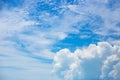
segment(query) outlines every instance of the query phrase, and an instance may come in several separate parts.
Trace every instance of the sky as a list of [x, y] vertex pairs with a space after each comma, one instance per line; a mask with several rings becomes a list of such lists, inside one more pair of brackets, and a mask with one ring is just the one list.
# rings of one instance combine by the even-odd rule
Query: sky
[[0, 0], [0, 80], [120, 80], [120, 22], [120, 0]]

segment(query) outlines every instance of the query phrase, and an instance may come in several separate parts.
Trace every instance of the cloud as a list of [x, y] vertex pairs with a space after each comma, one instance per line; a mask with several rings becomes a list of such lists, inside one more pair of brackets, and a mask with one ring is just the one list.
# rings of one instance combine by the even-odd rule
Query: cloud
[[119, 70], [117, 70], [119, 66], [120, 56], [120, 46], [114, 45], [112, 45], [107, 42], [100, 42], [96, 45], [97, 44], [91, 44], [87, 47], [81, 48], [76, 49], [73, 53], [68, 50], [70, 49], [63, 49], [57, 52], [55, 57], [54, 58], [54, 67], [53, 72], [54, 72], [61, 78], [65, 80], [74, 80], [78, 79], [80, 80], [93, 79], [109, 79], [118, 80], [119, 78]]
[[81, 70], [79, 64], [80, 66], [80, 62], [82, 62], [73, 54], [67, 49], [63, 49], [58, 52], [57, 53], [55, 57], [54, 58], [55, 63], [54, 68], [56, 70], [52, 71], [56, 73], [57, 74], [59, 74], [57, 75], [65, 80], [66, 80], [81, 79], [77, 76], [81, 76], [82, 74], [80, 70]]
[[[58, 39], [62, 39], [66, 36], [60, 32], [56, 33], [57, 34], [61, 33], [60, 34], [62, 35], [58, 36], [51, 33], [53, 32], [47, 33], [45, 32], [36, 28], [35, 25], [38, 23], [34, 20], [31, 20], [29, 16], [25, 6], [28, 5], [27, 3], [24, 7], [24, 4], [23, 7], [13, 7], [10, 9], [4, 9], [4, 8], [0, 10], [0, 18], [1, 16], [0, 23], [0, 58], [1, 62], [0, 69], [1, 73], [0, 74], [0, 79], [3, 80], [8, 80], [10, 79], [15, 80], [17, 79], [22, 80], [20, 79], [25, 80], [27, 79], [32, 80], [36, 79], [37, 80], [41, 79], [43, 80], [47, 80], [48, 78], [52, 80], [58, 80], [56, 77], [51, 74], [52, 64], [52, 58], [54, 55], [54, 53], [48, 48], [56, 41], [56, 37]], [[20, 76], [21, 75], [23, 76]], [[46, 76], [48, 77], [45, 77]]]
[[[4, 79], [6, 75], [13, 80], [16, 80], [17, 77], [11, 76], [18, 73], [21, 75], [21, 74], [29, 74], [25, 76], [29, 76], [30, 76], [32, 80], [35, 79], [37, 80], [40, 77], [37, 74], [43, 75], [40, 73], [43, 73], [42, 68], [44, 68], [44, 74], [51, 76], [50, 73], [48, 74], [45, 73], [50, 72], [52, 65], [52, 63], [54, 57], [55, 65], [54, 69], [55, 68], [54, 72], [64, 79], [71, 80], [82, 79], [86, 79], [85, 75], [89, 77], [87, 78], [98, 78], [98, 74], [100, 75], [104, 75], [104, 71], [108, 71], [108, 73], [105, 73], [105, 77], [109, 77], [107, 75], [111, 76], [115, 79], [119, 79], [118, 74], [119, 76], [119, 63], [116, 63], [112, 71], [107, 70], [110, 68], [104, 68], [104, 65], [108, 65], [112, 62], [114, 63], [114, 59], [113, 61], [109, 61], [109, 57], [116, 51], [113, 46], [115, 43], [119, 47], [118, 42], [119, 44], [119, 37], [120, 29], [118, 23], [119, 25], [119, 10], [120, 12], [119, 5], [119, 0], [114, 2], [114, 5], [111, 5], [111, 0], [100, 0], [102, 1], [96, 0], [91, 0], [93, 1], [85, 0], [71, 0], [73, 1], [65, 0], [61, 0], [60, 3], [56, 0], [52, 1], [53, 0], [37, 0], [33, 1], [25, 0], [22, 2], [24, 0], [18, 0], [21, 2], [19, 3], [14, 0], [12, 2], [10, 1], [9, 0], [7, 4], [5, 1], [0, 2], [1, 5], [2, 3], [2, 7], [0, 7], [0, 18], [1, 16], [0, 23], [0, 56], [1, 62], [2, 64], [0, 69], [2, 70], [4, 74], [3, 73]], [[93, 37], [94, 34], [97, 34], [94, 37], [101, 41], [107, 41], [103, 39], [106, 38], [108, 41], [113, 44], [111, 45], [109, 43], [105, 42], [101, 42], [96, 45], [95, 44], [91, 44], [90, 46], [79, 49], [79, 48], [72, 52], [68, 49], [66, 49], [60, 50], [56, 55], [52, 50], [53, 46], [56, 50], [55, 44], [61, 44], [57, 42], [64, 40], [68, 37], [69, 37], [69, 34], [78, 34], [80, 39], [85, 38], [89, 38]], [[97, 73], [89, 74], [86, 73], [90, 73], [94, 68]], [[88, 69], [86, 64], [88, 64], [92, 63], [92, 65], [88, 65], [92, 68]], [[98, 61], [97, 65], [99, 65], [100, 66], [93, 65], [95, 60], [96, 63]], [[108, 61], [108, 62], [107, 64], [104, 64], [104, 61]], [[116, 41], [115, 42], [116, 37], [112, 37], [114, 36], [118, 36]], [[5, 68], [9, 69], [11, 70], [6, 71]], [[36, 72], [38, 71], [34, 69], [39, 69], [40, 71]], [[7, 73], [12, 72], [11, 75]], [[102, 71], [101, 73], [100, 69], [101, 67]], [[13, 69], [15, 69], [15, 74], [13, 70]], [[32, 72], [34, 72], [34, 75], [32, 75]], [[46, 80], [46, 77], [42, 78]], [[37, 75], [36, 78], [33, 76]], [[22, 80], [25, 79], [23, 76]], [[65, 41], [62, 45], [66, 43]], [[103, 62], [103, 67], [102, 64], [102, 60]], [[16, 76], [20, 77], [19, 75]], [[100, 38], [97, 37], [100, 36]], [[53, 80], [52, 77], [51, 80]], [[31, 74], [28, 73], [30, 72]], [[27, 77], [25, 78], [28, 79]]]
[[[90, 24], [90, 28], [89, 26], [86, 27], [90, 29], [94, 34], [98, 34], [99, 37], [100, 35], [105, 37], [109, 37], [106, 39], [113, 38], [112, 36], [120, 36], [119, 33], [120, 35], [119, 31], [120, 33], [119, 29], [120, 30], [118, 26], [115, 25], [118, 24], [120, 22], [119, 17], [120, 19], [119, 15], [120, 9], [118, 6], [120, 6], [118, 3], [120, 3], [119, 0], [117, 1], [113, 0], [115, 1], [107, 0], [105, 1], [101, 0], [103, 1], [94, 0], [90, 1], [86, 0], [84, 1], [84, 5], [68, 5], [67, 7], [72, 11], [76, 13], [85, 17], [84, 20], [86, 20], [86, 22], [84, 22]], [[83, 21], [83, 19], [82, 19], [78, 21]], [[79, 26], [81, 26], [80, 29], [82, 29], [82, 25]], [[110, 6], [112, 7], [107, 7]], [[85, 6], [86, 5], [88, 6]], [[100, 7], [102, 8], [99, 8]], [[114, 10], [111, 10], [112, 9]], [[85, 31], [85, 28], [84, 29]]]
[[[112, 78], [110, 79], [114, 78], [112, 79], [116, 80], [120, 79], [118, 76], [120, 76], [118, 74], [120, 73], [119, 70], [114, 70], [114, 66], [116, 66], [116, 65], [120, 67], [119, 63], [120, 57], [117, 55], [110, 55], [112, 56], [108, 56], [104, 62], [102, 68], [102, 73], [100, 77], [103, 79], [107, 79]], [[115, 72], [116, 71], [118, 72]]]

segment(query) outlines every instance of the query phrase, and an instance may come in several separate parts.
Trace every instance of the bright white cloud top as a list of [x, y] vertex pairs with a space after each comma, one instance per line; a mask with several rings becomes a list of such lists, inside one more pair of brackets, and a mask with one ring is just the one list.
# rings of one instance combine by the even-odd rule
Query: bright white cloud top
[[118, 80], [120, 79], [119, 75], [120, 59], [120, 46], [114, 45], [113, 46], [106, 42], [99, 42], [97, 45], [93, 44], [91, 44], [87, 47], [82, 48], [80, 49], [76, 49], [73, 53], [68, 50], [70, 49], [63, 49], [58, 52], [54, 58], [54, 72], [61, 78], [63, 78], [63, 80], [82, 80], [95, 79], [93, 80], [102, 79], [106, 80], [110, 79], [114, 80]]
[[33, 0], [35, 1], [27, 0], [0, 0], [0, 80], [119, 80], [120, 78], [120, 38], [120, 0]]

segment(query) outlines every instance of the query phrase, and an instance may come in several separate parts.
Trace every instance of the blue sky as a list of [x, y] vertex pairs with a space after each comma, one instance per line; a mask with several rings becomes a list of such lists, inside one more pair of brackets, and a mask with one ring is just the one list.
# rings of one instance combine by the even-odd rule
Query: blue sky
[[35, 1], [29, 0], [0, 0], [0, 80], [58, 80], [119, 80], [120, 71], [119, 66], [120, 68], [120, 0], [33, 0]]

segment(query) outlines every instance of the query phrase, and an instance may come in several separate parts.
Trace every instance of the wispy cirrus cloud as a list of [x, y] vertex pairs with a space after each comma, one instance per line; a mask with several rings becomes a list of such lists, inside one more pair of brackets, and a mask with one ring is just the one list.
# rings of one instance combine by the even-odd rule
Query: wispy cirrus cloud
[[[51, 75], [51, 73], [52, 65], [50, 64], [52, 61], [51, 56], [52, 58], [54, 54], [48, 49], [47, 49], [50, 44], [54, 42], [50, 39], [48, 39], [46, 38], [47, 34], [43, 32], [38, 30], [33, 27], [36, 23], [35, 21], [28, 19], [28, 14], [27, 10], [24, 9], [27, 7], [12, 7], [10, 10], [5, 8], [5, 9], [0, 10], [0, 18], [1, 16], [0, 23], [0, 57], [1, 63], [0, 69], [1, 71], [0, 76], [1, 80], [6, 80], [10, 79], [14, 80], [19, 78], [19, 80], [23, 79], [24, 80], [28, 79], [31, 80], [35, 79], [37, 80], [42, 79], [44, 80], [48, 78], [52, 80], [52, 79], [56, 79], [55, 77]], [[47, 77], [47, 78], [43, 76], [46, 75]], [[22, 76], [19, 75], [24, 75]]]

